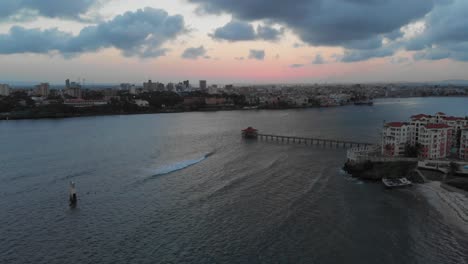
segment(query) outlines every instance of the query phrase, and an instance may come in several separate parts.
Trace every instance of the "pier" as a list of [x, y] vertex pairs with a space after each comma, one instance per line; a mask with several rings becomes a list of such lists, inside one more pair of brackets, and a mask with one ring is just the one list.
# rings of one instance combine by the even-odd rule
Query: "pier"
[[309, 145], [322, 146], [341, 148], [369, 147], [375, 145], [371, 143], [349, 141], [333, 139], [327, 139], [311, 138], [305, 137], [285, 136], [268, 134], [264, 134], [258, 133], [257, 136], [258, 139], [268, 141], [274, 141], [286, 143], [292, 143]]
[[282, 135], [266, 134], [259, 133], [258, 130], [252, 127], [248, 127], [242, 131], [242, 136], [246, 139], [258, 139], [266, 141], [273, 141], [285, 143], [291, 143], [308, 145], [319, 146], [323, 146], [341, 148], [352, 148], [360, 150], [368, 150], [375, 147], [374, 143], [359, 142], [343, 140], [333, 139], [328, 139], [307, 137], [285, 136]]

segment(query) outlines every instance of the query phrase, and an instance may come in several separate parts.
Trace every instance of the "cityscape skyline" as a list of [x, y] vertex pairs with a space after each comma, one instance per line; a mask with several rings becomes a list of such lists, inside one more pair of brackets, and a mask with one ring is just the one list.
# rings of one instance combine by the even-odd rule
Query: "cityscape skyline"
[[[425, 82], [466, 79], [467, 40], [463, 33], [468, 25], [463, 11], [468, 9], [468, 4], [463, 0], [443, 1], [416, 1], [410, 5], [401, 0], [395, 0], [379, 3], [367, 1], [359, 3], [342, 0], [328, 2], [320, 1], [300, 1], [295, 7], [280, 1], [243, 1], [233, 4], [228, 1], [193, 0], [143, 0], [131, 3], [121, 0], [74, 1], [72, 5], [65, 6], [51, 0], [34, 4], [9, 0], [0, 4], [0, 60], [0, 82], [20, 81], [62, 83], [65, 75], [76, 81], [80, 76], [92, 83], [139, 82], [150, 79], [164, 82], [207, 79], [219, 84], [236, 83], [258, 84], [263, 83], [358, 83], [381, 82]], [[404, 6], [406, 11], [397, 13]], [[267, 8], [268, 4], [276, 8]]]

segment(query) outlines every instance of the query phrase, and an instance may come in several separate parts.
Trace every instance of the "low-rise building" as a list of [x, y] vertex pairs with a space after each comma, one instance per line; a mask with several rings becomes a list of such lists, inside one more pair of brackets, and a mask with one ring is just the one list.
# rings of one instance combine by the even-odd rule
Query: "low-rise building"
[[134, 100], [135, 104], [139, 107], [149, 107], [150, 105], [148, 101], [139, 99], [135, 99], [137, 100]]
[[89, 107], [98, 106], [107, 105], [107, 102], [104, 100], [92, 100], [74, 99], [69, 99], [64, 101], [64, 104], [67, 105], [79, 108], [85, 107]]
[[190, 106], [201, 105], [205, 104], [205, 97], [184, 97], [183, 105]]
[[208, 97], [206, 98], [205, 99], [205, 104], [210, 106], [215, 105], [222, 105], [226, 104], [226, 99], [222, 97]]

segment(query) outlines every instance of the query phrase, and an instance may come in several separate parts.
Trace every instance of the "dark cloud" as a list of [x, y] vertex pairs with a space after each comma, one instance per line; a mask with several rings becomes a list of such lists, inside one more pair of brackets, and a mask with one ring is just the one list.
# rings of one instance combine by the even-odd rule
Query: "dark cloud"
[[299, 68], [304, 67], [304, 64], [292, 64], [288, 67], [293, 68]]
[[409, 63], [410, 61], [410, 59], [406, 57], [392, 57], [389, 61], [391, 62], [389, 63], [396, 64], [402, 64]]
[[261, 40], [275, 41], [279, 39], [284, 32], [284, 28], [278, 29], [270, 26], [262, 25], [258, 25], [256, 32], [253, 26], [249, 23], [241, 21], [233, 20], [223, 26], [215, 29], [214, 33], [210, 34], [212, 38], [220, 40], [225, 40], [233, 42], [238, 41], [249, 41], [263, 39]]
[[325, 62], [325, 61], [321, 54], [317, 54], [314, 59], [312, 63], [313, 64], [324, 64]]
[[121, 50], [124, 56], [153, 57], [163, 56], [167, 50], [161, 46], [169, 41], [174, 39], [180, 35], [187, 32], [183, 17], [179, 15], [169, 16], [166, 11], [147, 7], [133, 12], [127, 12], [122, 15], [117, 16], [112, 20], [95, 25], [83, 28], [78, 35], [74, 36], [72, 34], [54, 29], [43, 30], [37, 29], [27, 29], [17, 26], [10, 29], [9, 33], [4, 34], [0, 34], [0, 54], [27, 53], [47, 53], [57, 51], [66, 56], [75, 56], [85, 52], [94, 52], [104, 48], [108, 48], [113, 47]]
[[57, 18], [80, 19], [80, 17], [90, 11], [92, 7], [103, 1], [101, 0], [0, 0], [0, 20], [6, 20], [10, 19], [21, 20], [27, 20], [35, 16], [41, 16], [53, 18]]
[[280, 39], [279, 38], [283, 35], [284, 31], [284, 28], [278, 29], [275, 28], [270, 26], [263, 26], [259, 25], [257, 28], [257, 38], [259, 39], [275, 41]]
[[441, 3], [427, 16], [425, 29], [422, 34], [408, 41], [405, 46], [406, 49], [412, 51], [420, 51], [413, 55], [415, 60], [438, 60], [448, 58], [461, 61], [468, 61], [468, 16], [465, 14], [468, 9], [468, 1], [464, 0], [448, 0]]
[[262, 60], [264, 60], [265, 56], [265, 51], [263, 50], [259, 50], [251, 49], [249, 52], [249, 59]]
[[395, 49], [392, 47], [382, 47], [382, 48], [367, 50], [346, 50], [341, 59], [342, 62], [355, 62], [368, 60], [372, 58], [378, 58], [391, 56], [395, 53]]
[[248, 23], [240, 21], [231, 21], [222, 27], [215, 29], [214, 33], [210, 36], [216, 39], [232, 41], [244, 41], [253, 40], [256, 38], [256, 34], [252, 25]]
[[397, 29], [387, 34], [383, 35], [386, 38], [390, 40], [395, 40], [404, 36], [404, 32], [399, 28], [400, 29]]
[[448, 51], [443, 49], [432, 48], [420, 52], [416, 52], [413, 56], [414, 59], [417, 60], [440, 60], [449, 58], [451, 55], [452, 54]]
[[301, 43], [294, 43], [293, 46], [293, 48], [300, 48], [306, 46], [305, 44]]
[[297, 0], [293, 2], [281, 0], [187, 0], [198, 5], [200, 10], [211, 13], [229, 13], [239, 20], [252, 21], [262, 20], [280, 24], [287, 26], [300, 36], [301, 40], [312, 45], [344, 46], [348, 44], [359, 45], [355, 42], [361, 41], [368, 42], [392, 33], [411, 22], [424, 17], [434, 6], [434, 0], [414, 0], [410, 1], [404, 0]]
[[206, 56], [207, 51], [203, 46], [199, 46], [201, 47], [188, 48], [183, 52], [182, 57], [182, 58], [187, 59], [191, 59], [195, 60], [199, 58], [200, 57], [209, 58], [209, 56]]

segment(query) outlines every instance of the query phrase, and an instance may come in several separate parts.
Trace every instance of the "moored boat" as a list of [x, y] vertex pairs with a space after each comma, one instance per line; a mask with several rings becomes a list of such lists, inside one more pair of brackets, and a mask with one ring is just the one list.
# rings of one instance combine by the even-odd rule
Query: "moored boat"
[[388, 188], [393, 188], [404, 187], [412, 185], [412, 182], [407, 179], [408, 178], [403, 177], [401, 178], [382, 178], [382, 181], [384, 185]]

